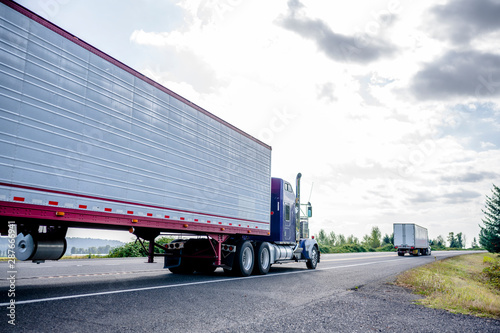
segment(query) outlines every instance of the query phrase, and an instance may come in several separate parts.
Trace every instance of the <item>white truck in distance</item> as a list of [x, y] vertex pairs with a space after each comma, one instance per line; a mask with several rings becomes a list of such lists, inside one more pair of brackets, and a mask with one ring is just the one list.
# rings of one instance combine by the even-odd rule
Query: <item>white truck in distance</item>
[[404, 256], [406, 252], [411, 255], [418, 256], [419, 254], [426, 255], [431, 255], [431, 249], [429, 245], [428, 234], [427, 229], [412, 223], [393, 223], [394, 237], [394, 246], [397, 250], [399, 256]]

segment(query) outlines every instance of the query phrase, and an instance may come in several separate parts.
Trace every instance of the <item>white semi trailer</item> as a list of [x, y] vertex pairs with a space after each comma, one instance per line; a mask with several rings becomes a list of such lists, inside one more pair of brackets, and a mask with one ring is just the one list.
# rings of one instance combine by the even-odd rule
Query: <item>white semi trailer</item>
[[[156, 256], [165, 256], [165, 267], [175, 273], [212, 272], [218, 267], [236, 275], [267, 274], [271, 265], [284, 262], [305, 262], [310, 270], [321, 260], [317, 241], [308, 238], [307, 225], [312, 213], [312, 205], [300, 203], [300, 173], [296, 179], [296, 190], [284, 179], [271, 177], [271, 147], [101, 51], [77, 37], [12, 1], [0, 0], [0, 235], [17, 232], [14, 252], [18, 259], [39, 262], [59, 259], [66, 250], [66, 233], [69, 228], [86, 228], [128, 230], [138, 237], [149, 241], [149, 263]], [[155, 254], [154, 239], [163, 232], [192, 235], [190, 239], [180, 238], [166, 246], [156, 245], [164, 251]]]
[[413, 223], [394, 223], [393, 227], [394, 229], [394, 246], [397, 251], [399, 256], [404, 256], [406, 252], [411, 255], [418, 256], [419, 254], [426, 255], [431, 255], [431, 249], [429, 245], [428, 234], [427, 229], [417, 225]]

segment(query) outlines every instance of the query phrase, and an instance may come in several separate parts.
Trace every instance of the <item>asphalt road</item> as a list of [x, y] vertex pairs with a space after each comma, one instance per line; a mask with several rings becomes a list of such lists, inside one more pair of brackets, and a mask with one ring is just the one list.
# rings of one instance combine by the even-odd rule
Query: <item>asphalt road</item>
[[[500, 321], [453, 314], [412, 304], [417, 296], [402, 288], [389, 284], [397, 274], [408, 269], [463, 252], [433, 252], [432, 256], [398, 257], [396, 253], [368, 253], [324, 255], [316, 270], [307, 270], [304, 263], [274, 265], [268, 275], [243, 278], [227, 277], [220, 268], [212, 275], [174, 275], [162, 268], [161, 257], [157, 263], [147, 264], [145, 258], [74, 260], [65, 260], [37, 265], [30, 262], [16, 262], [15, 273], [11, 273], [7, 262], [0, 262], [0, 305], [3, 313], [0, 317], [0, 332], [164, 332], [426, 332], [500, 332]], [[11, 300], [15, 300], [15, 326], [9, 324], [11, 309], [6, 309]], [[15, 296], [9, 297], [10, 275], [15, 275]]]

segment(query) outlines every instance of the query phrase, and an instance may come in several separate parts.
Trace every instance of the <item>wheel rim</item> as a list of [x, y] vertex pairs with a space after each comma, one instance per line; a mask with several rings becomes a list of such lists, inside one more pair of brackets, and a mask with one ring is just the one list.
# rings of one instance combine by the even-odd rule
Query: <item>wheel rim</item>
[[242, 257], [242, 264], [243, 268], [245, 271], [249, 271], [251, 269], [253, 261], [252, 252], [250, 248], [251, 247], [247, 247], [243, 250]]
[[269, 257], [269, 250], [266, 248], [264, 248], [261, 252], [260, 260], [261, 264], [261, 267], [266, 270], [269, 265], [270, 260]]
[[313, 248], [312, 254], [311, 257], [311, 261], [313, 265], [316, 265], [317, 261], [317, 252], [316, 248]]

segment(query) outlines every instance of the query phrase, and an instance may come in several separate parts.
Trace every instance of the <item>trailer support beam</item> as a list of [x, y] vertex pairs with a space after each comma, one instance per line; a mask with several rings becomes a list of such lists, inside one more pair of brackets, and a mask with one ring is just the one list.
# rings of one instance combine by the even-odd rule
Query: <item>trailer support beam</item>
[[216, 258], [215, 262], [215, 266], [222, 266], [221, 259], [222, 261], [222, 243], [224, 243], [229, 237], [229, 235], [219, 234], [208, 234], [207, 236], [213, 239], [217, 243], [215, 248], [212, 243], [211, 241], [210, 243], [214, 251]]
[[154, 238], [149, 240], [149, 244], [148, 259], [148, 263], [154, 263], [154, 246], [155, 248]]

